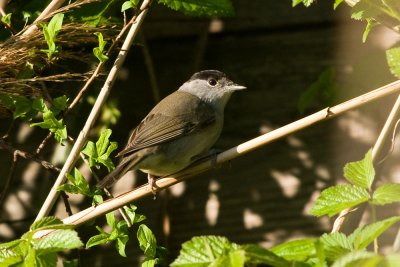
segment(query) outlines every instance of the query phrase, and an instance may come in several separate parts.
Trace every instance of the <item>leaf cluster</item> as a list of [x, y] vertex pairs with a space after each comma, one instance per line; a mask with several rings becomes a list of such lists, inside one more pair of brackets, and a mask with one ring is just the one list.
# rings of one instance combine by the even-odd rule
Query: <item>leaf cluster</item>
[[[80, 248], [84, 245], [79, 238], [76, 231], [72, 230], [72, 226], [63, 224], [62, 221], [55, 217], [46, 217], [32, 224], [29, 231], [26, 233], [19, 239], [6, 243], [0, 244], [0, 266], [32, 266], [55, 267], [57, 263], [57, 253], [66, 250]], [[51, 229], [51, 232], [41, 238], [35, 238], [34, 235], [41, 231], [46, 231]]]

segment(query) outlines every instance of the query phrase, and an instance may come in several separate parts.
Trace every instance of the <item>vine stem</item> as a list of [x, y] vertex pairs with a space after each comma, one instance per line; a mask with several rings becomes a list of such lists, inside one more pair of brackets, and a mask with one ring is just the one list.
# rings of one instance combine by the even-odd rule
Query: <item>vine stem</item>
[[[215, 163], [220, 164], [231, 160], [267, 144], [298, 131], [314, 124], [318, 122], [326, 120], [352, 109], [356, 108], [383, 97], [400, 91], [400, 80], [399, 80], [337, 105], [320, 111], [265, 134], [257, 137], [230, 149], [218, 155], [216, 159], [202, 162], [178, 173], [170, 177], [160, 178], [155, 183], [159, 189], [164, 189], [182, 181], [197, 174], [205, 171], [215, 166]], [[153, 195], [148, 185], [144, 185], [139, 187], [108, 200], [94, 207], [90, 207], [64, 219], [63, 223], [77, 226], [125, 205], [146, 196]], [[43, 236], [47, 233], [43, 232], [35, 237]]]
[[77, 139], [62, 169], [49, 193], [36, 218], [36, 221], [48, 215], [55, 202], [59, 194], [57, 189], [61, 184], [65, 182], [65, 175], [69, 172], [76, 161], [79, 157], [80, 152], [87, 139], [87, 134], [94, 124], [99, 114], [101, 108], [105, 102], [111, 90], [112, 86], [123, 63], [137, 33], [147, 13], [152, 0], [144, 0], [140, 8], [139, 14], [136, 19], [135, 23], [133, 23], [128, 33], [116, 59], [99, 94], [86, 122]]

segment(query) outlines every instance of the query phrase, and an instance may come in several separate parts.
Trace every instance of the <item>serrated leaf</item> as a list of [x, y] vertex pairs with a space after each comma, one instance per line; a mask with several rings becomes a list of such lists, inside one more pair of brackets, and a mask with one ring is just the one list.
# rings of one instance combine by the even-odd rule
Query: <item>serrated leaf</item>
[[400, 78], [400, 47], [396, 47], [394, 48], [393, 48], [386, 50], [386, 56], [389, 67], [392, 74], [398, 78]]
[[353, 250], [352, 242], [349, 239], [345, 234], [338, 232], [334, 232], [336, 233], [324, 234], [322, 235], [319, 240], [324, 246], [324, 251], [327, 258], [328, 259], [332, 261], [345, 254]]
[[395, 202], [399, 202], [400, 200], [400, 184], [394, 183], [386, 183], [388, 184], [384, 184], [376, 189], [373, 194], [371, 203], [375, 205], [382, 205], [389, 204]]
[[301, 3], [303, 3], [304, 6], [308, 7], [316, 0], [292, 0], [292, 6], [294, 7]]
[[344, 177], [351, 183], [358, 186], [362, 187], [369, 190], [374, 180], [375, 175], [375, 171], [373, 166], [372, 157], [372, 150], [370, 149], [362, 160], [355, 162], [347, 163], [344, 168]]
[[229, 242], [229, 240], [224, 237], [214, 236], [197, 236], [199, 237], [194, 237], [189, 241], [185, 242], [182, 246], [182, 248], [178, 257], [170, 266], [177, 267], [186, 267], [190, 266], [197, 267], [210, 266], [220, 258], [226, 256], [230, 252], [239, 248], [236, 244]]
[[79, 238], [76, 231], [72, 230], [58, 230], [40, 239], [34, 246], [37, 251], [38, 255], [46, 254], [50, 253], [63, 251], [63, 250], [79, 248], [83, 246], [83, 244]]
[[395, 216], [397, 217], [393, 217], [380, 221], [367, 225], [357, 228], [348, 238], [353, 244], [355, 249], [361, 250], [362, 249], [366, 248], [372, 241], [378, 237], [385, 231], [394, 224], [400, 221], [400, 216]]
[[122, 235], [118, 237], [116, 241], [116, 248], [118, 252], [121, 256], [126, 257], [125, 249], [127, 241], [129, 240], [129, 236], [127, 235]]
[[110, 129], [105, 129], [107, 130], [102, 131], [98, 140], [96, 143], [97, 154], [99, 155], [103, 155], [106, 151], [109, 144], [109, 137], [111, 136], [112, 132]]
[[96, 148], [95, 143], [91, 142], [93, 141], [88, 141], [88, 142], [85, 147], [81, 152], [89, 157], [89, 163], [90, 167], [92, 167], [96, 164], [94, 159], [98, 157]]
[[93, 192], [90, 189], [89, 183], [86, 180], [77, 168], [74, 168], [74, 175], [69, 174], [66, 174], [67, 179], [72, 183], [72, 185], [68, 184], [66, 184], [59, 186], [57, 190], [63, 190], [63, 191], [72, 193], [77, 194], [81, 194], [89, 197], [93, 196]]
[[334, 5], [334, 9], [335, 9], [345, 0], [335, 0]]
[[305, 261], [310, 256], [315, 254], [315, 244], [314, 244], [316, 240], [311, 238], [309, 239], [305, 239], [295, 240], [289, 241], [279, 245], [272, 248], [271, 247], [271, 252], [272, 252], [281, 257], [282, 257], [287, 260]]
[[[283, 267], [290, 266], [289, 261], [288, 261], [283, 257], [276, 255], [271, 249], [271, 251], [261, 247], [254, 245], [245, 245], [241, 247], [243, 248], [245, 252], [246, 257], [250, 260], [248, 261], [255, 264], [264, 264], [273, 266], [278, 267]], [[284, 253], [284, 254], [288, 255], [288, 253]], [[283, 252], [283, 248], [282, 251]]]
[[91, 247], [109, 242], [109, 234], [105, 234], [104, 233], [97, 235], [90, 237], [86, 244], [86, 249], [90, 248]]
[[362, 39], [363, 43], [365, 43], [371, 30], [374, 26], [378, 25], [378, 24], [375, 20], [371, 19], [366, 19], [367, 23], [365, 30], [364, 30]]
[[116, 223], [115, 219], [114, 212], [110, 212], [106, 214], [106, 219], [107, 223], [110, 227], [114, 229], [115, 227], [116, 229]]
[[369, 19], [376, 17], [382, 14], [382, 9], [379, 8], [383, 6], [380, 0], [360, 0], [354, 5], [352, 9], [352, 13], [351, 17], [354, 19], [358, 20]]
[[355, 264], [361, 260], [369, 259], [375, 257], [381, 257], [371, 252], [363, 251], [353, 251], [343, 256], [335, 261], [333, 265], [330, 266], [333, 267], [345, 267], [358, 266], [360, 266]]
[[67, 96], [63, 95], [63, 96], [53, 99], [53, 107], [51, 109], [54, 115], [57, 115], [62, 111], [66, 109], [68, 100]]
[[63, 225], [63, 222], [59, 219], [58, 218], [53, 216], [48, 216], [50, 217], [45, 217], [33, 223], [30, 228], [31, 231], [41, 229], [44, 227], [48, 226], [57, 225]]
[[137, 238], [139, 242], [140, 249], [144, 252], [145, 256], [149, 258], [154, 258], [156, 254], [157, 242], [155, 237], [151, 230], [145, 225], [141, 224], [138, 229], [137, 234]]
[[126, 213], [129, 218], [132, 225], [136, 223], [138, 223], [146, 219], [147, 218], [143, 215], [138, 214], [135, 212], [137, 208], [137, 207], [132, 204], [129, 207], [125, 206], [124, 205], [124, 209]]
[[165, 5], [174, 10], [182, 12], [189, 15], [196, 16], [210, 16], [208, 17], [217, 16], [234, 16], [234, 11], [233, 6], [230, 0], [204, 0], [200, 1], [196, 0], [159, 0], [157, 2]]
[[337, 185], [328, 188], [324, 190], [318, 198], [314, 206], [311, 211], [311, 214], [315, 216], [321, 216], [325, 215], [332, 216], [347, 208], [350, 208], [369, 200], [369, 194], [367, 190], [361, 187], [353, 185]]

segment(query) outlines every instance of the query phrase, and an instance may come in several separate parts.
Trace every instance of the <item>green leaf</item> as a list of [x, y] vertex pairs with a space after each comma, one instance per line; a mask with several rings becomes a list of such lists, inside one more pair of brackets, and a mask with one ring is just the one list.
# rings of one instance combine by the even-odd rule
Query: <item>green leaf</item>
[[292, 6], [294, 7], [301, 3], [303, 3], [304, 6], [308, 7], [316, 0], [292, 0]]
[[382, 205], [389, 204], [395, 202], [399, 202], [400, 200], [400, 184], [392, 183], [386, 183], [388, 184], [384, 184], [376, 189], [373, 194], [371, 203], [377, 205]]
[[32, 107], [32, 101], [26, 97], [25, 96], [9, 95], [0, 95], [0, 103], [8, 109], [13, 112], [13, 118], [15, 119], [20, 118], [25, 121], [30, 121], [37, 113]]
[[334, 5], [334, 9], [335, 9], [345, 0], [335, 0]]
[[314, 206], [311, 211], [311, 214], [319, 217], [325, 215], [332, 216], [347, 208], [350, 208], [362, 203], [368, 201], [369, 197], [367, 190], [361, 187], [352, 185], [337, 185], [328, 188], [324, 190], [318, 198]]
[[318, 100], [322, 101], [324, 106], [328, 106], [332, 104], [335, 92], [335, 86], [336, 72], [334, 68], [330, 67], [321, 72], [317, 80], [307, 88], [307, 90], [303, 92], [299, 99], [298, 104], [298, 109], [301, 114], [303, 114], [307, 108], [311, 107], [311, 104], [317, 102]]
[[122, 235], [118, 237], [116, 241], [116, 248], [118, 252], [121, 256], [126, 257], [125, 248], [127, 243], [129, 239], [129, 236], [127, 235]]
[[[278, 267], [283, 267], [290, 266], [289, 261], [285, 260], [285, 256], [280, 256], [275, 254], [271, 249], [271, 251], [263, 248], [256, 245], [245, 245], [240, 248], [244, 249], [246, 257], [247, 257], [249, 262], [256, 264], [254, 265], [260, 264], [264, 264], [273, 266]], [[289, 253], [282, 248], [281, 252], [285, 255], [289, 255], [289, 254], [293, 255], [296, 253]], [[296, 248], [295, 246], [292, 247]]]
[[138, 229], [137, 234], [137, 240], [138, 238], [140, 248], [144, 253], [147, 258], [154, 258], [156, 254], [157, 242], [155, 237], [151, 230], [145, 225], [141, 224]]
[[345, 234], [339, 232], [335, 232], [335, 233], [326, 234], [326, 233], [321, 236], [319, 240], [323, 244], [326, 257], [328, 259], [331, 261], [335, 260], [339, 257], [344, 255], [353, 250], [352, 242], [349, 239]]
[[370, 259], [374, 257], [379, 257], [379, 256], [371, 252], [363, 251], [353, 251], [336, 260], [333, 265], [330, 266], [333, 267], [342, 267], [349, 266], [347, 267], [354, 266], [364, 266], [362, 265], [358, 265], [359, 262], [366, 259]]
[[112, 132], [110, 129], [105, 129], [101, 134], [98, 140], [95, 145], [93, 142], [89, 141], [83, 151], [81, 152], [88, 156], [89, 156], [89, 163], [90, 167], [95, 167], [99, 168], [101, 164], [107, 167], [108, 171], [110, 171], [115, 168], [114, 164], [109, 157], [112, 152], [117, 149], [118, 146], [116, 142], [109, 142], [109, 138]]
[[121, 8], [121, 12], [123, 12], [131, 8], [136, 8], [138, 3], [139, 3], [139, 0], [131, 0], [129, 1], [125, 1], [122, 6]]
[[231, 252], [238, 249], [240, 247], [233, 243], [229, 242], [229, 240], [224, 237], [214, 236], [197, 236], [199, 237], [194, 237], [189, 241], [185, 242], [182, 246], [182, 248], [178, 257], [170, 266], [177, 267], [186, 267], [191, 266], [195, 267], [212, 266], [217, 266], [213, 264], [221, 258], [227, 256]]
[[394, 48], [393, 48], [386, 50], [386, 56], [389, 67], [392, 74], [398, 78], [400, 78], [400, 47], [396, 47]]
[[67, 107], [67, 105], [68, 99], [66, 95], [63, 95], [63, 96], [53, 99], [53, 107], [51, 109], [53, 113], [55, 116], [59, 114], [60, 112], [65, 110]]
[[48, 216], [50, 217], [45, 217], [33, 223], [30, 228], [31, 231], [41, 229], [45, 228], [43, 227], [58, 225], [63, 225], [63, 222], [59, 219], [58, 218], [53, 216]]
[[366, 248], [372, 241], [378, 237], [385, 231], [394, 224], [400, 221], [400, 216], [396, 216], [380, 221], [367, 225], [358, 228], [349, 236], [349, 240], [353, 243], [355, 249], [361, 250], [362, 249]]
[[132, 204], [129, 207], [125, 206], [124, 205], [124, 209], [126, 213], [129, 218], [132, 225], [136, 223], [138, 223], [146, 219], [147, 218], [143, 215], [138, 214], [135, 212], [137, 208], [137, 207]]
[[373, 166], [372, 157], [372, 150], [370, 149], [365, 156], [361, 161], [347, 163], [344, 168], [344, 175], [347, 180], [351, 183], [366, 189], [370, 189], [371, 186], [374, 180], [375, 175], [375, 171]]
[[143, 261], [141, 266], [144, 267], [154, 267], [157, 262], [157, 260], [155, 259], [147, 259]]
[[100, 234], [90, 237], [86, 244], [86, 249], [87, 249], [91, 247], [109, 242], [109, 234], [103, 234], [105, 233]]
[[378, 25], [378, 24], [375, 20], [371, 19], [366, 19], [367, 23], [366, 27], [363, 34], [362, 41], [364, 43], [365, 43], [369, 34], [371, 30], [374, 26]]
[[53, 55], [59, 51], [59, 49], [56, 45], [55, 43], [57, 34], [61, 29], [63, 21], [64, 15], [65, 14], [59, 13], [55, 15], [54, 15], [50, 21], [47, 25], [43, 23], [39, 24], [42, 26], [43, 32], [46, 42], [48, 46], [48, 49], [44, 49], [40, 50], [46, 53], [47, 53], [49, 59], [51, 59]]
[[352, 9], [352, 13], [351, 17], [354, 19], [358, 20], [369, 19], [376, 17], [382, 14], [383, 10], [382, 11], [383, 6], [381, 2], [381, 0], [360, 0], [354, 5]]
[[1, 17], [1, 22], [9, 27], [11, 27], [11, 19], [12, 13], [10, 13], [6, 14], [7, 15]]
[[211, 17], [216, 16], [234, 16], [234, 11], [232, 3], [230, 0], [204, 0], [200, 1], [196, 0], [158, 0], [158, 3], [163, 4], [174, 10], [183, 12], [183, 13], [194, 16], [207, 16]]
[[315, 248], [315, 241], [317, 240], [313, 239], [310, 238], [308, 239], [292, 240], [271, 248], [271, 252], [272, 252], [281, 257], [282, 257], [287, 260], [305, 261], [308, 258], [316, 253]]
[[112, 229], [116, 228], [116, 222], [114, 214], [114, 212], [110, 212], [106, 214], [106, 219], [107, 223]]
[[48, 29], [54, 41], [56, 36], [61, 29], [63, 21], [64, 15], [65, 14], [59, 13], [55, 15], [54, 15], [48, 24]]
[[97, 32], [94, 34], [98, 37], [98, 41], [99, 45], [98, 47], [93, 48], [93, 53], [97, 58], [100, 62], [105, 62], [108, 58], [104, 53], [104, 49], [107, 42], [104, 41], [102, 33], [98, 32]]
[[63, 251], [68, 249], [72, 249], [79, 248], [83, 246], [83, 244], [79, 238], [76, 231], [72, 230], [58, 230], [40, 239], [33, 247], [37, 250], [37, 255], [47, 254], [50, 253]]
[[63, 140], [67, 138], [67, 131], [66, 127], [63, 122], [63, 119], [57, 120], [53, 112], [49, 110], [43, 113], [43, 122], [31, 123], [30, 127], [38, 126], [44, 129], [47, 129], [54, 134], [55, 139], [61, 144]]

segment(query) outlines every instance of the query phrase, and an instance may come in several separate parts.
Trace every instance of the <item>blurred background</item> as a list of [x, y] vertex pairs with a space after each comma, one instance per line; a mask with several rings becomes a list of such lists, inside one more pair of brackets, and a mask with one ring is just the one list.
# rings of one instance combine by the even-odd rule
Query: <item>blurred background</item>
[[[292, 9], [291, 1], [255, 1], [233, 0], [237, 16], [224, 19], [206, 19], [189, 17], [158, 4], [153, 5], [145, 21], [137, 43], [131, 50], [112, 92], [108, 105], [119, 108], [120, 118], [112, 127], [113, 133], [111, 139], [123, 146], [132, 128], [136, 126], [159, 99], [174, 91], [196, 71], [207, 69], [217, 69], [226, 73], [233, 81], [247, 86], [248, 90], [234, 94], [226, 109], [225, 126], [216, 148], [224, 150], [301, 118], [330, 104], [336, 104], [396, 80], [389, 71], [385, 58], [385, 50], [399, 41], [398, 35], [383, 27], [377, 27], [371, 33], [366, 43], [361, 43], [365, 23], [350, 19], [350, 8], [344, 4], [334, 11], [332, 1], [319, 1], [308, 9], [300, 5]], [[171, 260], [175, 258], [182, 244], [197, 235], [222, 235], [237, 243], [258, 243], [268, 248], [284, 241], [306, 236], [315, 236], [331, 230], [333, 220], [326, 217], [318, 218], [309, 215], [309, 210], [321, 190], [343, 180], [342, 171], [345, 163], [360, 160], [375, 141], [397, 96], [393, 95], [325, 122], [319, 123], [177, 185], [159, 194], [156, 199], [148, 198], [137, 202], [138, 212], [147, 216], [146, 224], [154, 231], [159, 244], [169, 248]], [[0, 241], [12, 240], [24, 233], [33, 220], [52, 185], [52, 177], [35, 163], [24, 160], [20, 162], [0, 215]], [[126, 249], [127, 258], [120, 257], [115, 249], [104, 246], [80, 252], [82, 266], [122, 266], [128, 264], [136, 266], [140, 252], [133, 238]], [[380, 180], [400, 182], [399, 148], [395, 146], [393, 152], [378, 168]], [[332, 82], [325, 95], [315, 99], [302, 110], [301, 100], [304, 93], [323, 73], [330, 75]], [[113, 189], [115, 195], [147, 181], [142, 173], [128, 173]], [[27, 151], [31, 143], [24, 141], [29, 136], [42, 140], [44, 135], [20, 130], [16, 138]], [[7, 175], [12, 158], [8, 152], [0, 150], [0, 174]], [[57, 163], [69, 147], [57, 147], [58, 155], [52, 155], [55, 145], [47, 149], [44, 155]], [[72, 195], [70, 199], [75, 213], [91, 204], [82, 198]], [[83, 225], [78, 230], [84, 240], [97, 233], [92, 229]], [[61, 219], [67, 216], [61, 200], [54, 211]], [[399, 214], [398, 206], [394, 206], [377, 215]], [[78, 125], [71, 135], [77, 136], [81, 123], [71, 116], [69, 123]], [[5, 132], [9, 124], [1, 121], [0, 129]], [[87, 177], [91, 176], [86, 167], [82, 166], [81, 171]], [[74, 115], [86, 116], [88, 110], [83, 109]], [[391, 243], [392, 230], [385, 242]], [[111, 120], [105, 114], [101, 120]], [[368, 209], [363, 218], [368, 218]]]

